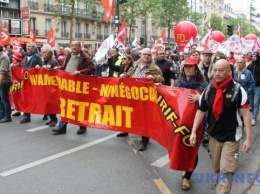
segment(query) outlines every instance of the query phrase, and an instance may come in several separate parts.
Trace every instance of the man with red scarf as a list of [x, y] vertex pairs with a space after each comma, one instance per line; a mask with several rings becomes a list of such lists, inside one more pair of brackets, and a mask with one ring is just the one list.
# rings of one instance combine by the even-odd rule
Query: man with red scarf
[[209, 143], [212, 160], [212, 164], [214, 171], [217, 185], [216, 190], [216, 194], [226, 194], [230, 193], [233, 177], [238, 165], [240, 140], [242, 136], [242, 122], [240, 116], [242, 114], [244, 121], [246, 132], [246, 138], [243, 145], [243, 151], [246, 153], [250, 151], [251, 147], [251, 115], [249, 109], [249, 104], [246, 91], [241, 86], [236, 90], [234, 89], [236, 84], [231, 77], [231, 70], [229, 62], [224, 59], [219, 59], [213, 66], [213, 82], [211, 85], [209, 90], [206, 89], [202, 94], [199, 101], [198, 108], [195, 118], [190, 138], [190, 142], [193, 146], [197, 143], [196, 132], [205, 115], [205, 112], [208, 111], [207, 121], [208, 125], [206, 129], [210, 136]]

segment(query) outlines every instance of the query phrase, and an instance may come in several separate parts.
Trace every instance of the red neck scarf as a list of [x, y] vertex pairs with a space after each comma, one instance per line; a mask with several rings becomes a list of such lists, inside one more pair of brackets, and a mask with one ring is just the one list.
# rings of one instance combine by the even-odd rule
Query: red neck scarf
[[213, 106], [213, 113], [216, 119], [217, 120], [218, 120], [223, 111], [223, 93], [226, 88], [232, 79], [232, 77], [230, 74], [223, 82], [219, 83], [218, 84], [214, 78], [213, 83], [213, 85], [216, 89], [216, 93]]

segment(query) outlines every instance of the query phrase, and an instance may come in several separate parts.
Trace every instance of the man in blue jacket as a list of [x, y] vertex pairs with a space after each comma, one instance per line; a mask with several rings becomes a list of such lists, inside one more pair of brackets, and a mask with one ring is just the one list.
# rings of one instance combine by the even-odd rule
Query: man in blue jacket
[[[37, 51], [37, 47], [35, 43], [33, 42], [28, 42], [26, 46], [26, 48], [27, 52], [25, 56], [24, 61], [23, 67], [26, 68], [38, 68], [42, 66], [43, 64], [43, 62], [40, 56]], [[30, 122], [31, 121], [31, 117], [30, 113], [25, 113], [23, 114], [23, 118], [20, 122], [21, 124]]]
[[[237, 68], [238, 69], [234, 71], [234, 79], [241, 84], [242, 87], [244, 88], [248, 95], [249, 97], [253, 93], [255, 86], [255, 82], [254, 78], [252, 74], [246, 67], [246, 60], [243, 58], [241, 57], [236, 60]], [[251, 101], [250, 100], [250, 104], [251, 108], [253, 106]]]

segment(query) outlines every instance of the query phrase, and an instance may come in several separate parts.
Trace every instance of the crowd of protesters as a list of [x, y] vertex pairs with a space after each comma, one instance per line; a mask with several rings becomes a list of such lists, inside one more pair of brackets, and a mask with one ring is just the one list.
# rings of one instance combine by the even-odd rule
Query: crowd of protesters
[[[198, 103], [198, 109], [190, 139], [192, 145], [196, 145], [196, 131], [203, 118], [206, 117], [206, 124], [202, 143], [210, 145], [213, 169], [216, 174], [223, 173], [228, 176], [236, 171], [238, 161], [236, 157], [239, 151], [239, 142], [244, 131], [246, 131], [246, 138], [243, 148], [246, 153], [251, 149], [251, 126], [256, 125], [260, 102], [260, 56], [258, 52], [248, 53], [236, 59], [234, 57], [234, 53], [230, 52], [228, 57], [219, 51], [214, 53], [210, 50], [205, 50], [201, 52], [196, 49], [197, 45], [193, 44], [189, 53], [180, 52], [169, 48], [157, 50], [155, 56], [152, 55], [151, 49], [139, 46], [134, 49], [127, 48], [123, 56], [119, 55], [119, 49], [113, 48], [107, 52], [102, 61], [96, 62], [93, 57], [94, 53], [86, 49], [82, 49], [79, 41], [72, 41], [70, 48], [66, 48], [60, 47], [56, 54], [50, 46], [43, 46], [40, 53], [35, 43], [29, 41], [26, 46], [26, 52], [22, 49], [18, 52], [13, 52], [13, 45], [7, 45], [6, 48], [0, 45], [0, 123], [11, 122], [12, 120], [11, 116], [21, 116], [19, 110], [12, 112], [8, 94], [9, 89], [12, 85], [11, 74], [11, 66], [16, 66], [24, 68], [49, 68], [60, 69], [75, 75], [79, 74], [100, 76], [121, 77], [146, 78], [155, 82], [158, 88], [162, 84], [172, 87], [182, 87], [196, 90], [197, 94], [186, 96], [191, 103]], [[65, 134], [67, 123], [62, 121], [58, 122], [57, 114], [43, 115], [43, 120], [51, 119], [45, 124], [53, 127], [58, 124], [53, 130], [54, 134]], [[227, 177], [227, 183], [218, 183], [216, 177], [217, 187], [217, 193], [229, 193], [231, 188], [232, 181]], [[191, 172], [183, 172], [183, 181], [182, 190], [189, 190], [191, 186], [190, 181], [193, 171]], [[149, 141], [149, 137], [142, 137], [138, 150], [143, 151], [147, 149], [147, 145]], [[24, 112], [20, 124], [31, 122], [31, 114]], [[77, 134], [85, 134], [87, 129], [83, 126], [79, 126]], [[121, 132], [117, 134], [117, 137], [123, 137], [128, 136], [128, 133]], [[235, 97], [227, 99], [228, 94]], [[198, 160], [198, 155], [194, 166], [196, 167]], [[249, 111], [251, 107], [252, 117]]]

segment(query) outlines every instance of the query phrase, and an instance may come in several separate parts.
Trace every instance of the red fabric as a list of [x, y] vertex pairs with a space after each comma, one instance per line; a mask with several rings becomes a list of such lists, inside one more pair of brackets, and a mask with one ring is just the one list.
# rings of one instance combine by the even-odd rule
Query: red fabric
[[152, 55], [155, 56], [156, 56], [156, 51], [160, 49], [163, 49], [164, 48], [163, 41], [164, 43], [165, 31], [164, 29], [161, 33], [160, 37], [156, 40], [154, 45], [152, 47], [151, 52], [152, 50]]
[[51, 28], [47, 37], [47, 42], [52, 48], [55, 47], [55, 41], [54, 32], [53, 28]]
[[8, 45], [10, 41], [10, 36], [8, 32], [1, 29], [0, 30], [0, 43], [3, 45]]
[[36, 40], [36, 33], [35, 32], [33, 33], [31, 29], [30, 32], [30, 38], [32, 42], [35, 42]]
[[216, 82], [215, 78], [213, 81], [213, 85], [216, 89], [216, 93], [213, 106], [213, 113], [216, 119], [217, 120], [218, 120], [223, 111], [223, 92], [226, 88], [232, 79], [232, 77], [230, 74], [224, 81], [220, 83]]
[[191, 146], [189, 140], [193, 123], [197, 108], [195, 103], [189, 103], [187, 96], [189, 94], [196, 94], [197, 91], [183, 88], [174, 88], [167, 86], [162, 86], [155, 88], [154, 83], [144, 78], [114, 78], [79, 75], [75, 76], [67, 72], [53, 69], [49, 70], [32, 68], [32, 69], [12, 67], [14, 85], [10, 88], [11, 96], [14, 100], [17, 110], [25, 112], [40, 114], [50, 114], [61, 113], [61, 120], [67, 122], [82, 126], [88, 126], [107, 130], [127, 132], [152, 138], [168, 150], [170, 161], [170, 168], [176, 170], [193, 171], [196, 158], [200, 143], [203, 133], [204, 123], [202, 123], [200, 128], [197, 132], [198, 142], [195, 147]]
[[63, 66], [64, 62], [66, 58], [66, 54], [64, 52], [62, 53], [58, 52], [58, 55], [57, 53], [56, 58], [57, 62], [58, 60], [59, 66]]
[[229, 59], [228, 59], [230, 64], [234, 64], [233, 65], [236, 63], [236, 59], [233, 57], [229, 57]]
[[110, 19], [114, 14], [114, 8], [115, 0], [102, 0], [102, 5], [104, 6], [105, 10], [104, 17], [104, 21], [108, 23]]

